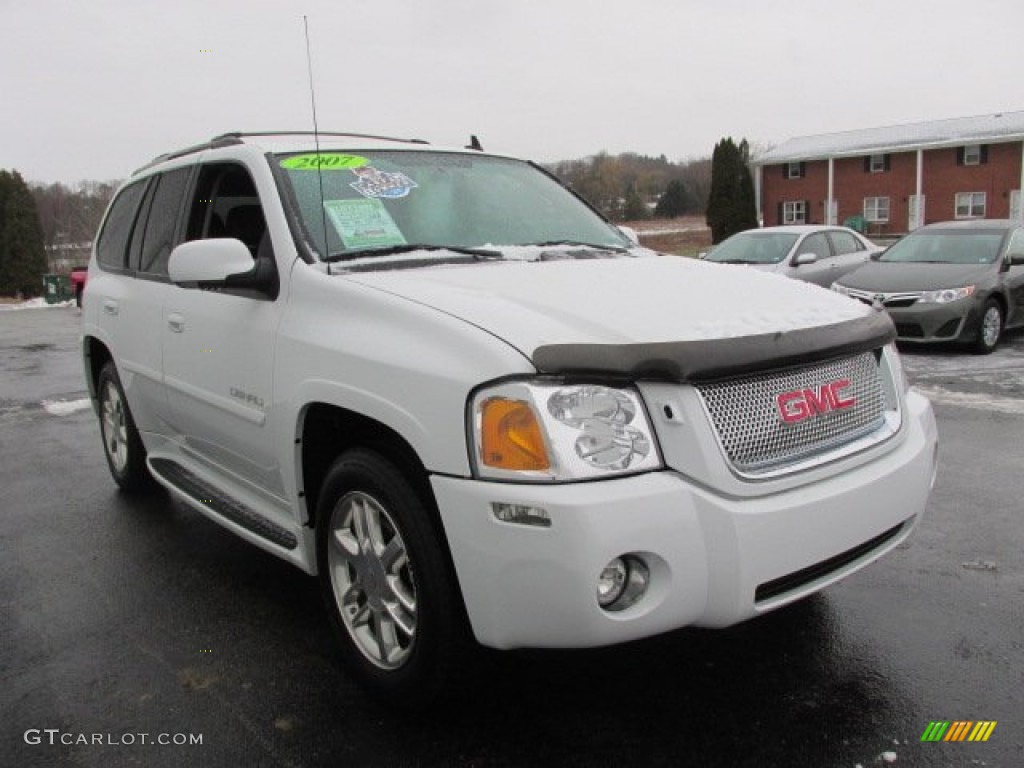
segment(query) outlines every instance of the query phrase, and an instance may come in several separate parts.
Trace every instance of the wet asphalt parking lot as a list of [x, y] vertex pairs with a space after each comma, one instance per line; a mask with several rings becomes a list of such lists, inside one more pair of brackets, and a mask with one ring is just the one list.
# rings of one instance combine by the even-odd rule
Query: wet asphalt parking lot
[[[139, 499], [118, 494], [104, 463], [96, 419], [86, 403], [78, 353], [78, 310], [65, 307], [0, 313], [0, 766], [669, 766], [1024, 766], [1024, 334], [1012, 335], [990, 358], [943, 350], [906, 350], [905, 364], [915, 384], [933, 398], [940, 430], [940, 471], [926, 518], [908, 543], [875, 565], [802, 603], [726, 631], [683, 630], [642, 642], [601, 650], [486, 654], [475, 686], [451, 702], [417, 714], [391, 712], [364, 695], [340, 668], [315, 581], [162, 495]], [[921, 743], [926, 727], [934, 720], [997, 721], [985, 743]]]

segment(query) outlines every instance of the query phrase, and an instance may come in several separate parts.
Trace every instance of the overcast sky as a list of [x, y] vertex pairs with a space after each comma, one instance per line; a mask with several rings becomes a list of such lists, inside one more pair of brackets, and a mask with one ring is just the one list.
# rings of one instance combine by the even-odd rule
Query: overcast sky
[[613, 3], [602, 0], [349, 0], [285, 2], [223, 0], [67, 2], [0, 0], [0, 168], [13, 168], [33, 182], [123, 178], [155, 155], [231, 130], [312, 129], [302, 14], [308, 15], [319, 128], [423, 138], [435, 143], [463, 145], [474, 132], [486, 148], [546, 161], [628, 151], [680, 159], [707, 155], [721, 136], [746, 137], [755, 146], [775, 145], [795, 136], [1024, 109], [1024, 0], [828, 0], [624, 0]]

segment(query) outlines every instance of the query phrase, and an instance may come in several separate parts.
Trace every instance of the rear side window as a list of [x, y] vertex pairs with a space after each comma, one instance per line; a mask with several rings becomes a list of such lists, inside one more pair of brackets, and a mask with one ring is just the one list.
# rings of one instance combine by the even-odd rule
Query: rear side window
[[123, 189], [112, 204], [96, 245], [96, 254], [99, 265], [108, 269], [121, 269], [125, 267], [126, 250], [138, 209], [147, 185], [147, 181], [139, 181]]
[[140, 272], [157, 275], [167, 276], [167, 266], [169, 255], [175, 243], [176, 226], [189, 178], [190, 168], [182, 168], [161, 174], [147, 217], [139, 267]]
[[832, 241], [836, 254], [845, 254], [852, 253], [864, 250], [860, 241], [850, 233], [841, 231], [832, 231], [828, 233]]

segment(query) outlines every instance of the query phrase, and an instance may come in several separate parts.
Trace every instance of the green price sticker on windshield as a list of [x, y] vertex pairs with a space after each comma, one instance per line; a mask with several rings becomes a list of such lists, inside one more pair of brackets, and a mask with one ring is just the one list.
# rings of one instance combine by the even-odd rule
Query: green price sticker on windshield
[[279, 166], [287, 170], [341, 170], [358, 168], [368, 164], [368, 159], [364, 157], [340, 153], [327, 153], [321, 152], [291, 156], [281, 161]]

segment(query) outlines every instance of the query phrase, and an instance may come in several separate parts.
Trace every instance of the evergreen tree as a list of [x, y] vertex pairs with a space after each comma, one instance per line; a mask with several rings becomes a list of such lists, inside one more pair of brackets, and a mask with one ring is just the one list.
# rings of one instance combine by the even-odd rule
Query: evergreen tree
[[660, 218], [673, 218], [693, 211], [698, 208], [696, 202], [685, 183], [680, 179], [674, 179], [669, 182], [659, 200], [655, 209], [655, 215]]
[[40, 295], [43, 289], [42, 278], [47, 269], [47, 263], [40, 226], [33, 196], [19, 173], [0, 170], [0, 295], [20, 294], [26, 298]]
[[707, 223], [712, 233], [712, 242], [717, 244], [733, 234], [757, 226], [753, 182], [748, 166], [749, 147], [745, 139], [737, 146], [731, 138], [724, 138], [716, 145], [712, 157], [712, 177], [706, 217]]
[[649, 218], [649, 211], [647, 206], [639, 195], [635, 184], [630, 184], [626, 190], [624, 197], [622, 215], [622, 219], [626, 221], [637, 221]]

